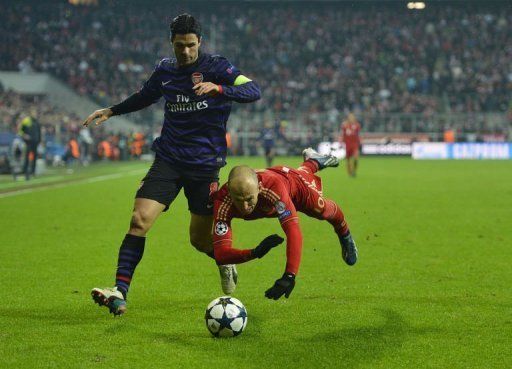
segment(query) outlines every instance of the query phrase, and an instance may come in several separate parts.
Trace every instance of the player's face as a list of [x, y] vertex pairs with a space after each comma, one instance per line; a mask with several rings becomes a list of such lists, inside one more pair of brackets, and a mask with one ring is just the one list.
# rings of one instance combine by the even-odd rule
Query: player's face
[[188, 34], [178, 34], [174, 35], [174, 39], [172, 41], [173, 49], [179, 65], [182, 66], [188, 65], [193, 63], [197, 60], [200, 44], [200, 40], [195, 33], [190, 33]]
[[256, 206], [258, 199], [259, 190], [259, 186], [252, 186], [247, 188], [241, 189], [230, 190], [230, 194], [234, 205], [237, 210], [244, 216], [251, 214], [254, 210]]

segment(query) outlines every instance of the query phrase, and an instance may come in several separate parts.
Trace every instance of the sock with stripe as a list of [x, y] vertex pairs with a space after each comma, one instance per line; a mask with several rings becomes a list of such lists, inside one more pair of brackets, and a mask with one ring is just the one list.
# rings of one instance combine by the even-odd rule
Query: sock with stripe
[[126, 234], [119, 251], [115, 286], [123, 295], [126, 298], [134, 272], [144, 253], [145, 237], [136, 236], [130, 234]]
[[318, 163], [314, 160], [313, 159], [309, 159], [302, 163], [300, 168], [304, 169], [308, 171], [313, 174], [319, 171], [319, 167]]
[[347, 237], [350, 233], [348, 226], [343, 213], [341, 209], [333, 200], [325, 199], [325, 207], [323, 213], [322, 212], [323, 219], [327, 220], [334, 228], [336, 234], [340, 237]]

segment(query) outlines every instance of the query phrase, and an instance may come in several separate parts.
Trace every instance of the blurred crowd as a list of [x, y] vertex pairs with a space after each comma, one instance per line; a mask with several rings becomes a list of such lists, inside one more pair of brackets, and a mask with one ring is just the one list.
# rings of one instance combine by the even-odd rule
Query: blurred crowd
[[[55, 107], [43, 96], [35, 95], [23, 95], [7, 90], [3, 90], [0, 84], [0, 172], [11, 172], [26, 175], [27, 179], [33, 174], [35, 167], [29, 168], [24, 167], [26, 158], [35, 165], [35, 160], [42, 159], [46, 165], [71, 165], [75, 163], [86, 165], [92, 161], [101, 160], [126, 160], [139, 158], [150, 151], [150, 146], [153, 140], [153, 134], [142, 127], [139, 131], [127, 133], [109, 131], [103, 125], [90, 130], [81, 125], [82, 119], [74, 114]], [[35, 148], [34, 153], [29, 157], [29, 149], [32, 144]], [[26, 124], [30, 125], [30, 129], [24, 129]]]
[[184, 5], [166, 2], [100, 1], [98, 6], [75, 6], [62, 2], [34, 2], [20, 1], [3, 8], [0, 14], [0, 30], [5, 40], [0, 45], [0, 69], [49, 72], [64, 80], [81, 94], [91, 97], [102, 105], [118, 102], [136, 90], [149, 75], [156, 61], [171, 54], [168, 36], [168, 24], [175, 14], [187, 11], [197, 16], [204, 26], [204, 49], [225, 55], [246, 74], [259, 82], [263, 90], [262, 100], [243, 109], [278, 112], [303, 111], [311, 115], [320, 112], [330, 112], [334, 115], [351, 111], [358, 113], [415, 113], [508, 111], [512, 96], [512, 11], [510, 7], [490, 4], [429, 4], [424, 11], [410, 11], [403, 4], [361, 5], [328, 2], [319, 4], [295, 3], [191, 3]]

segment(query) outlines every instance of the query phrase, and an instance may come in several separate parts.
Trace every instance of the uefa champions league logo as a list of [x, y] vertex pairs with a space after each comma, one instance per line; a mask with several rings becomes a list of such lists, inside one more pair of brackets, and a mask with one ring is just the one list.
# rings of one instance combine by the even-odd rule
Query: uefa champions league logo
[[215, 228], [215, 234], [221, 236], [225, 235], [228, 231], [228, 225], [225, 223], [220, 221], [216, 223]]

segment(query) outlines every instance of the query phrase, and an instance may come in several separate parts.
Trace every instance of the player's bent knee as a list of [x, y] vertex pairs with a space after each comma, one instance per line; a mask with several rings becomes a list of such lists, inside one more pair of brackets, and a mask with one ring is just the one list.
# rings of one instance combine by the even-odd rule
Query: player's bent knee
[[130, 223], [130, 231], [137, 233], [143, 234], [144, 235], [148, 232], [150, 227], [151, 227], [152, 222], [148, 214], [147, 215], [144, 211], [138, 210], [134, 210], [132, 214], [131, 220]]
[[198, 233], [192, 233], [191, 231], [190, 236], [190, 241], [193, 247], [197, 249], [199, 251], [204, 253], [208, 253], [212, 251], [213, 250], [212, 241], [211, 237]]

